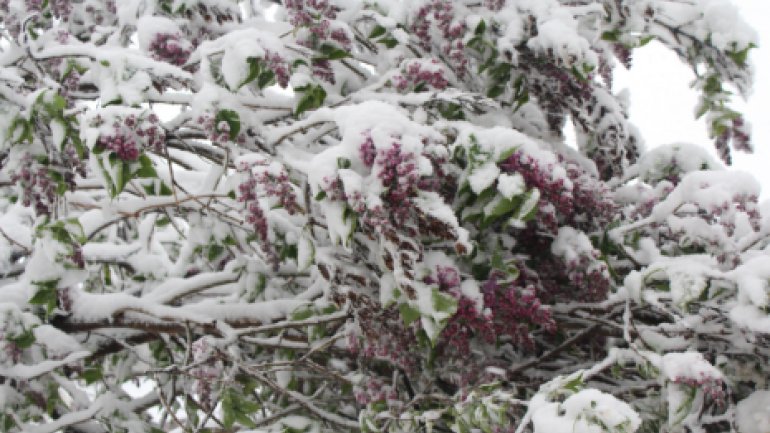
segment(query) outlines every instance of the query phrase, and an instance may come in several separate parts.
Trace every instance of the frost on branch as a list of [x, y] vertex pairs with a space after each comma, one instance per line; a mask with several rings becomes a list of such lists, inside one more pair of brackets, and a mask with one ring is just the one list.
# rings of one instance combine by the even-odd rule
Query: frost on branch
[[[70, 1], [0, 0], [0, 386], [0, 430], [11, 432], [421, 432], [722, 432], [752, 433], [767, 419], [768, 307], [770, 208], [758, 203], [759, 186], [750, 176], [727, 170], [700, 147], [682, 142], [645, 152], [641, 132], [628, 122], [628, 94], [613, 87], [612, 72], [617, 63], [631, 68], [635, 49], [657, 39], [695, 70], [701, 98], [695, 114], [705, 116], [720, 157], [727, 163], [733, 150], [751, 150], [750, 127], [730, 105], [731, 92], [747, 95], [751, 82], [750, 52], [757, 40], [726, 1], [573, 1], [539, 0], [450, 1], [232, 0]], [[578, 135], [577, 149], [567, 145], [561, 132], [570, 121]]]

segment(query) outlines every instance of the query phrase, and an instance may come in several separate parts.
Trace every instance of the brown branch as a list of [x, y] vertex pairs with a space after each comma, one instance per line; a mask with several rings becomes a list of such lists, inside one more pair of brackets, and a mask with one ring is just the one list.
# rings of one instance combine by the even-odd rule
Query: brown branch
[[557, 355], [593, 333], [602, 325], [598, 324], [594, 324], [561, 343], [553, 349], [538, 358], [522, 364], [515, 366], [507, 371], [508, 376], [513, 376], [529, 369], [543, 362], [556, 356]]

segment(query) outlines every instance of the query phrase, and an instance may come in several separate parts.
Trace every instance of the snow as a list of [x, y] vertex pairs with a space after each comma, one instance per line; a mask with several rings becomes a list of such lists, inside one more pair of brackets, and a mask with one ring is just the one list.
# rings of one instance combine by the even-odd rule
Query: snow
[[665, 179], [671, 174], [686, 173], [702, 170], [713, 170], [721, 168], [721, 164], [714, 159], [703, 146], [686, 143], [675, 143], [654, 148], [642, 154], [636, 168], [640, 179], [648, 182]]
[[711, 211], [722, 208], [725, 204], [729, 204], [737, 197], [758, 197], [761, 188], [755, 178], [748, 173], [736, 171], [697, 171], [686, 174], [682, 179], [680, 183], [669, 195], [666, 199], [654, 207], [651, 216], [655, 221], [664, 222], [666, 218], [677, 210], [681, 206], [687, 203], [693, 203], [705, 210]]
[[503, 173], [497, 177], [497, 188], [501, 195], [506, 198], [511, 199], [515, 196], [524, 193], [526, 190], [526, 186], [523, 178], [518, 172], [511, 175]]
[[33, 379], [48, 373], [63, 366], [77, 362], [92, 354], [88, 351], [76, 351], [59, 360], [45, 360], [33, 365], [23, 364], [19, 363], [9, 367], [0, 366], [0, 376], [4, 376], [10, 378], [25, 380]]
[[575, 263], [579, 262], [580, 258], [586, 256], [591, 257], [594, 252], [593, 246], [587, 235], [581, 231], [576, 230], [571, 227], [560, 227], [558, 233], [551, 245], [551, 253], [562, 258], [568, 263]]
[[584, 389], [566, 398], [563, 403], [549, 402], [545, 394], [541, 392], [535, 395], [530, 402], [530, 409], [534, 433], [599, 433], [604, 432], [603, 425], [615, 432], [622, 433], [631, 433], [636, 431], [641, 424], [641, 418], [628, 404], [619, 400], [613, 396], [595, 389]]
[[698, 352], [682, 352], [678, 353], [668, 353], [662, 356], [657, 367], [660, 368], [661, 375], [670, 381], [674, 381], [678, 379], [687, 378], [698, 380], [705, 378], [718, 379], [724, 378], [722, 372], [705, 360], [702, 354]]
[[736, 47], [740, 50], [752, 44], [757, 44], [758, 38], [756, 31], [743, 20], [734, 4], [725, 0], [706, 0], [703, 15], [703, 26], [699, 31], [707, 33], [712, 43], [717, 47], [721, 49], [731, 49]]
[[165, 17], [145, 15], [145, 16], [140, 17], [136, 24], [137, 28], [137, 37], [140, 47], [143, 51], [148, 52], [150, 48], [150, 46], [157, 34], [181, 35], [182, 33], [177, 24], [173, 21]]
[[[574, 75], [595, 74], [601, 60], [612, 63], [613, 44], [602, 32], [620, 27], [620, 43], [631, 46], [650, 34], [692, 61], [697, 73], [724, 73], [729, 88], [751, 75], [713, 57], [709, 46], [741, 51], [757, 40], [726, 0], [625, 2], [619, 18], [615, 3], [546, 0], [507, 0], [495, 11], [486, 2], [337, 0], [318, 29], [287, 23], [290, 3], [173, 0], [171, 13], [143, 0], [118, 1], [116, 16], [98, 1], [74, 2], [71, 19], [52, 9], [63, 2], [49, 2], [38, 12], [34, 3], [12, 0], [7, 20], [31, 25], [17, 38], [9, 26], [0, 55], [0, 130], [5, 136], [15, 118], [34, 122], [31, 142], [0, 143], [0, 183], [7, 196], [0, 199], [0, 373], [41, 396], [57, 391], [62, 398], [54, 420], [7, 384], [0, 385], [0, 405], [16, 424], [12, 431], [53, 432], [108, 422], [111, 429], [139, 432], [164, 411], [155, 391], [170, 376], [179, 388], [163, 385], [165, 395], [204, 394], [193, 387], [211, 385], [212, 407], [235, 373], [252, 372], [267, 401], [286, 400], [289, 416], [266, 421], [265, 431], [355, 429], [364, 421], [407, 431], [413, 419], [427, 428], [451, 428], [452, 409], [476, 405], [470, 430], [498, 430], [507, 404], [529, 405], [518, 432], [531, 428], [538, 433], [631, 433], [667, 403], [676, 410], [685, 402], [683, 379], [756, 384], [757, 390], [735, 406], [738, 433], [768, 433], [770, 397], [761, 368], [734, 362], [765, 353], [757, 342], [770, 332], [770, 246], [770, 205], [753, 207], [760, 186], [746, 174], [726, 170], [700, 147], [679, 142], [645, 153], [619, 177], [602, 184], [589, 153], [598, 149], [594, 133], [615, 133], [619, 143], [636, 134], [626, 118], [629, 100], [592, 75], [584, 102], [547, 95]], [[567, 337], [587, 320], [623, 332], [608, 340], [606, 359], [574, 363], [589, 348], [581, 341], [550, 353], [547, 365], [527, 365], [531, 354], [501, 340], [496, 344], [481, 342], [473, 329], [470, 355], [503, 382], [490, 394], [482, 383], [468, 383], [473, 395], [446, 395], [435, 381], [464, 382], [464, 373], [452, 359], [433, 358], [421, 347], [400, 347], [432, 371], [406, 370], [415, 404], [389, 402], [384, 414], [324, 387], [287, 389], [293, 375], [343, 376], [361, 387], [382, 382], [404, 397], [404, 379], [343, 357], [349, 331], [366, 325], [359, 309], [379, 300], [397, 323], [399, 303], [420, 311], [411, 331], [424, 330], [433, 345], [452, 314], [455, 296], [467, 297], [488, 318], [495, 306], [485, 305], [480, 271], [495, 251], [504, 263], [524, 263], [539, 275], [522, 275], [527, 284], [577, 284], [539, 256], [563, 258], [569, 271], [589, 258], [594, 263], [606, 229], [615, 243], [601, 253], [613, 275], [609, 300], [571, 303], [570, 285], [561, 287], [554, 306], [544, 305]], [[56, 197], [51, 220], [20, 204], [22, 186], [8, 175], [26, 152], [57, 158], [71, 126], [89, 149], [128, 114], [142, 115], [159, 114], [173, 149], [147, 150], [160, 179], [134, 179], [114, 198], [105, 190], [99, 162], [111, 171], [110, 152], [89, 154], [87, 179], [76, 178], [76, 190]], [[443, 11], [471, 31], [484, 19], [484, 43], [499, 48], [494, 60], [513, 64], [512, 81], [520, 77], [530, 86], [530, 101], [512, 110], [509, 89], [501, 97], [486, 97], [490, 76], [475, 69], [486, 54], [471, 52], [467, 77], [460, 75], [447, 42], [468, 46], [471, 33], [450, 42], [439, 25]], [[401, 158], [420, 176], [446, 176], [440, 188], [420, 186], [407, 193], [411, 207], [403, 223], [371, 228], [356, 220], [364, 210], [387, 208], [382, 158], [398, 144]], [[581, 192], [608, 191], [617, 207], [610, 224], [588, 212], [565, 215], [545, 200], [527, 174], [500, 168], [513, 155], [580, 201], [565, 167], [580, 169]], [[291, 215], [263, 190], [258, 202], [269, 218], [267, 241], [255, 238], [246, 203], [236, 195], [245, 175], [234, 167], [256, 162], [269, 173], [287, 177], [301, 209]], [[322, 42], [328, 29], [356, 40], [347, 59], [331, 61], [337, 82], [323, 81], [310, 65], [319, 54], [300, 38], [312, 33]], [[252, 59], [263, 59], [270, 51], [292, 65], [289, 90], [244, 85]], [[468, 190], [495, 196], [472, 210], [490, 212], [498, 203], [522, 202], [515, 215], [486, 229], [472, 218], [457, 220], [464, 199], [451, 196]], [[449, 89], [409, 93], [394, 91], [392, 76], [416, 63], [451, 80]], [[245, 143], [217, 142], [197, 119], [227, 109], [238, 112]], [[183, 346], [200, 337], [211, 342], [220, 380], [196, 379]], [[161, 33], [199, 44], [183, 67], [152, 58], [151, 45]], [[505, 371], [522, 363], [543, 386], [529, 402], [513, 399]], [[78, 370], [88, 358], [115, 344], [124, 348], [102, 364], [105, 381], [86, 386]], [[43, 225], [71, 217], [79, 221], [88, 240], [61, 243]], [[66, 116], [75, 115], [78, 124], [66, 125], [34, 106], [36, 100], [58, 93], [67, 98]], [[327, 94], [323, 107], [294, 116], [303, 84], [320, 85]], [[293, 321], [296, 311], [323, 311], [339, 307], [320, 338], [313, 324]], [[178, 370], [156, 358], [155, 345], [135, 341], [147, 333], [175, 346]], [[54, 314], [28, 302], [44, 280], [56, 286]], [[551, 125], [561, 114], [576, 125], [580, 146], [570, 147]], [[456, 269], [461, 282], [446, 293], [430, 280], [441, 266]], [[402, 44], [390, 49], [366, 36], [377, 23]], [[125, 381], [136, 379], [154, 390], [141, 399], [127, 399]], [[430, 41], [417, 41], [417, 12], [427, 4]], [[84, 68], [79, 89], [59, 76], [70, 63]], [[448, 102], [463, 107], [464, 120], [445, 119], [435, 108]], [[692, 432], [710, 407], [697, 402], [685, 416]], [[622, 364], [617, 387], [596, 376]], [[142, 187], [162, 181], [174, 192], [158, 197]], [[275, 362], [299, 361], [289, 370], [259, 370]], [[17, 347], [14, 339], [31, 331], [36, 340], [28, 347]], [[628, 364], [633, 363], [659, 378], [642, 381]], [[308, 351], [326, 361], [321, 372], [308, 362]], [[543, 223], [543, 214], [554, 214], [558, 229]], [[622, 402], [644, 392], [653, 389], [644, 401]], [[731, 390], [737, 400], [749, 391], [742, 385]], [[520, 64], [524, 55], [535, 57], [538, 66]], [[523, 218], [533, 210], [543, 211], [526, 224]], [[68, 324], [90, 331], [65, 333]], [[86, 265], [81, 270], [77, 251], [81, 246]], [[735, 401], [726, 400], [728, 418]], [[538, 336], [543, 328], [528, 326]]]
[[500, 169], [495, 162], [489, 161], [480, 167], [473, 170], [471, 174], [468, 178], [468, 181], [473, 192], [478, 195], [494, 183], [500, 173]]
[[73, 352], [82, 351], [80, 343], [75, 339], [69, 335], [57, 329], [50, 325], [41, 325], [34, 328], [33, 331], [35, 337], [35, 341], [45, 347], [47, 356], [56, 359], [66, 356]]
[[770, 429], [770, 391], [766, 390], [757, 390], [739, 402], [736, 407], [735, 414], [736, 425], [739, 433], [767, 433]]

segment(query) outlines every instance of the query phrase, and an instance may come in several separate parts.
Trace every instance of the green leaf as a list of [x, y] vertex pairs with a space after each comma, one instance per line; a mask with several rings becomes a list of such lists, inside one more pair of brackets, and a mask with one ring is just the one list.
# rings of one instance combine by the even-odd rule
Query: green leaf
[[32, 283], [39, 288], [28, 302], [33, 305], [41, 305], [46, 306], [47, 315], [50, 315], [56, 307], [57, 303], [57, 291], [58, 279], [50, 280], [35, 282]]
[[471, 272], [475, 279], [482, 281], [486, 280], [489, 276], [490, 270], [491, 272], [492, 267], [489, 262], [483, 262], [481, 263], [477, 263], [473, 264], [471, 268]]
[[487, 92], [486, 96], [490, 98], [495, 98], [503, 94], [505, 90], [505, 86], [501, 84], [497, 84], [493, 86], [487, 91]]
[[262, 72], [259, 76], [257, 80], [257, 84], [260, 89], [264, 88], [275, 83], [275, 73], [269, 69]]
[[139, 157], [140, 168], [135, 172], [135, 176], [139, 178], [157, 178], [157, 173], [154, 168], [151, 159], [147, 155], [143, 154]]
[[502, 255], [500, 253], [500, 249], [498, 245], [493, 253], [490, 262], [491, 266], [494, 268], [502, 270], [503, 269], [505, 265], [503, 261]]
[[572, 379], [563, 386], [564, 389], [571, 391], [576, 393], [581, 390], [584, 384], [582, 374], [582, 372]]
[[620, 35], [620, 30], [616, 29], [609, 31], [602, 32], [601, 39], [606, 41], [615, 42], [619, 41]]
[[125, 187], [131, 179], [131, 164], [127, 161], [120, 161], [117, 165], [116, 169], [115, 178], [115, 186], [118, 193], [122, 192]]
[[259, 411], [259, 405], [256, 403], [247, 399], [232, 388], [228, 388], [223, 394], [221, 405], [223, 415], [222, 422], [225, 427], [229, 429], [237, 422], [247, 427], [252, 428], [256, 427], [256, 423], [247, 415]]
[[714, 94], [722, 92], [722, 85], [718, 75], [713, 74], [706, 78], [706, 82], [703, 89], [708, 94]]
[[475, 29], [474, 32], [475, 35], [480, 35], [484, 33], [486, 29], [486, 24], [484, 20], [480, 20]]
[[326, 96], [326, 91], [319, 85], [312, 85], [305, 88], [303, 96], [301, 97], [295, 110], [295, 116], [298, 116], [306, 111], [316, 109], [322, 106]]
[[572, 73], [578, 80], [583, 82], [587, 82], [588, 80], [585, 74], [581, 71], [574, 65], [570, 69]]
[[324, 43], [319, 47], [319, 51], [322, 53], [324, 59], [333, 60], [337, 60], [345, 58], [350, 57], [350, 54], [346, 51], [334, 45], [335, 44]]
[[384, 37], [377, 41], [378, 43], [382, 43], [384, 45], [388, 48], [391, 49], [398, 45], [398, 40], [392, 37]]
[[227, 109], [221, 109], [217, 114], [215, 118], [215, 128], [219, 133], [218, 124], [222, 121], [228, 122], [229, 130], [229, 137], [232, 141], [237, 137], [240, 131], [241, 125], [240, 118], [237, 112], [233, 110]]
[[432, 288], [432, 301], [434, 310], [438, 312], [444, 313], [449, 316], [451, 316], [455, 314], [457, 310], [457, 300], [451, 295], [440, 292], [437, 288]]
[[398, 308], [405, 325], [408, 326], [415, 321], [420, 318], [421, 314], [418, 310], [407, 303], [401, 303]]
[[302, 307], [301, 308], [292, 313], [291, 317], [293, 321], [298, 321], [305, 320], [313, 316], [313, 312], [310, 308]]
[[498, 218], [503, 216], [513, 211], [517, 207], [521, 200], [517, 196], [512, 199], [501, 197], [500, 198], [496, 205], [489, 212], [485, 212], [486, 218], [490, 220]]
[[288, 258], [296, 260], [297, 256], [298, 249], [296, 244], [284, 244], [280, 252], [280, 257], [282, 261]]
[[35, 341], [35, 337], [33, 331], [30, 329], [25, 329], [21, 334], [7, 338], [11, 341], [20, 349], [25, 349], [31, 346]]
[[249, 71], [245, 79], [241, 83], [238, 87], [239, 88], [253, 81], [259, 77], [262, 72], [261, 64], [262, 62], [260, 58], [254, 57], [250, 57], [246, 60], [249, 67]]
[[646, 45], [650, 42], [655, 39], [655, 36], [651, 35], [649, 35], [641, 38], [639, 43], [639, 47], [642, 47]]
[[386, 28], [380, 25], [376, 25], [370, 33], [368, 37], [370, 39], [372, 39], [377, 38], [386, 34], [387, 30]]
[[465, 114], [460, 104], [453, 103], [445, 103], [439, 104], [438, 109], [440, 114], [445, 118], [449, 120], [465, 120]]
[[740, 67], [746, 66], [747, 58], [748, 60], [748, 55], [750, 50], [756, 48], [756, 46], [754, 43], [750, 43], [747, 48], [741, 50], [727, 51], [727, 55]]
[[173, 191], [163, 182], [157, 179], [149, 184], [143, 186], [143, 188], [148, 195], [161, 196], [168, 196], [173, 195]]
[[235, 411], [236, 410], [232, 395], [232, 391], [229, 389], [224, 392], [221, 402], [222, 416], [222, 422], [224, 427], [228, 429], [232, 427], [235, 422], [236, 418]]
[[207, 258], [209, 261], [213, 261], [219, 257], [225, 251], [224, 247], [218, 244], [211, 244], [213, 245], [209, 245], [207, 252]]
[[349, 169], [351, 166], [351, 161], [347, 158], [342, 157], [338, 157], [337, 160], [337, 165], [339, 169]]
[[[12, 143], [17, 144], [27, 141], [31, 142], [33, 138], [32, 133], [32, 126], [30, 122], [25, 119], [21, 117], [16, 117], [11, 124], [9, 133], [9, 137], [13, 138], [19, 136]], [[17, 128], [21, 128], [21, 132], [17, 133]]]
[[327, 195], [327, 194], [325, 191], [321, 190], [316, 194], [314, 198], [316, 201], [320, 201], [324, 199]]
[[103, 277], [104, 283], [106, 286], [110, 286], [112, 284], [111, 275], [111, 270], [109, 265], [108, 264], [104, 264], [102, 268]]
[[86, 369], [81, 373], [80, 377], [85, 381], [87, 385], [89, 385], [102, 379], [103, 375], [102, 371], [100, 367], [97, 366]]
[[499, 158], [498, 156], [497, 162], [502, 162], [506, 160], [514, 154], [518, 148], [516, 147], [511, 147], [501, 152]]

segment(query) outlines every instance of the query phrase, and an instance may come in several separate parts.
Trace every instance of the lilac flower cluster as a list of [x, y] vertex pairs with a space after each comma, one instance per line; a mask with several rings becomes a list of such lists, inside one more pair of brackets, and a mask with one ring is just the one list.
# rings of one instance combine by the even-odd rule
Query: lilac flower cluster
[[[54, 15], [62, 19], [67, 19], [69, 16], [72, 10], [71, 0], [49, 0], [47, 3], [42, 0], [25, 0], [25, 7], [28, 12], [41, 12], [44, 5], [49, 6]], [[0, 10], [4, 11], [8, 11], [8, 1], [3, 1], [4, 5], [0, 5]]]
[[739, 116], [729, 122], [731, 124], [724, 126], [723, 132], [716, 137], [715, 144], [716, 149], [719, 156], [727, 165], [731, 165], [732, 159], [729, 143], [732, 142], [732, 146], [735, 150], [739, 150], [745, 152], [752, 152], [753, 147], [750, 141], [750, 133], [743, 117]]
[[3, 333], [4, 334], [0, 334], [0, 365], [6, 366], [10, 366], [17, 363], [21, 360], [22, 350], [15, 342], [6, 339], [7, 334]]
[[533, 291], [541, 301], [546, 304], [569, 301], [590, 302], [596, 302], [606, 298], [611, 286], [611, 282], [605, 263], [598, 259], [596, 251], [589, 256], [583, 256], [574, 263], [569, 264], [551, 254], [551, 248], [552, 238], [541, 234], [536, 226], [531, 226], [517, 234], [517, 244], [526, 245], [526, 253], [530, 255], [530, 259], [526, 261], [519, 260], [516, 264], [520, 274], [515, 283], [519, 287], [523, 287]]
[[276, 198], [281, 207], [290, 214], [294, 214], [301, 210], [287, 172], [283, 169], [276, 173], [272, 172], [271, 168], [268, 161], [262, 161], [251, 163], [243, 163], [239, 165], [238, 172], [246, 174], [247, 179], [238, 186], [238, 201], [251, 204], [256, 203], [260, 196]]
[[511, 282], [506, 280], [505, 276], [495, 270], [481, 287], [484, 298], [484, 305], [491, 310], [491, 319], [493, 323], [495, 333], [498, 337], [505, 335], [511, 337], [513, 343], [531, 347], [533, 343], [530, 333], [530, 327], [534, 325], [550, 332], [555, 330], [555, 323], [552, 318], [549, 309], [543, 305], [537, 294], [536, 288], [530, 284], [524, 285], [518, 280]]
[[[297, 27], [305, 28], [307, 32], [299, 36], [298, 43], [312, 49], [318, 49], [321, 45], [330, 43], [348, 52], [352, 49], [352, 40], [348, 31], [335, 20], [339, 9], [327, 0], [285, 0], [284, 5], [290, 14], [290, 22]], [[318, 57], [311, 60], [312, 74], [327, 82], [334, 84], [335, 78], [331, 63], [328, 59]]]
[[754, 195], [748, 196], [741, 194], [732, 197], [731, 201], [726, 201], [721, 204], [708, 209], [708, 214], [700, 216], [711, 224], [718, 223], [725, 229], [725, 233], [729, 236], [733, 236], [735, 229], [735, 213], [736, 211], [745, 213], [754, 231], [760, 231], [761, 217], [758, 207], [758, 198]]
[[673, 383], [688, 386], [703, 391], [704, 395], [712, 400], [718, 407], [725, 407], [727, 394], [724, 389], [724, 383], [722, 379], [708, 376], [701, 372], [698, 378], [683, 376], [678, 376], [672, 381]]
[[290, 23], [295, 26], [302, 27], [310, 27], [316, 25], [323, 25], [318, 22], [318, 19], [321, 18], [321, 22], [326, 21], [328, 27], [328, 20], [336, 18], [338, 10], [330, 4], [328, 0], [284, 0], [284, 7], [289, 11], [290, 17]]
[[507, 173], [518, 173], [523, 177], [528, 189], [537, 189], [540, 193], [536, 222], [541, 228], [556, 234], [560, 225], [567, 224], [588, 229], [595, 229], [595, 226], [609, 223], [613, 217], [616, 207], [610, 196], [608, 187], [576, 164], [559, 156], [558, 160], [561, 166], [565, 166], [569, 187], [564, 179], [553, 176], [554, 163], [544, 164], [540, 161], [521, 151], [517, 151], [499, 164], [500, 168]]
[[[521, 151], [517, 151], [499, 164], [500, 168], [507, 173], [519, 173], [524, 179], [528, 188], [537, 188], [541, 195], [540, 204], [542, 213], [547, 214], [551, 213], [543, 206], [548, 205], [554, 206], [556, 215], [572, 215], [574, 208], [574, 199], [571, 193], [566, 187], [563, 179], [554, 178], [551, 174], [554, 168], [553, 164], [542, 165], [538, 160]], [[554, 220], [543, 226], [553, 232], [558, 230], [558, 222]]]
[[84, 9], [85, 13], [90, 16], [85, 17], [84, 23], [89, 23], [87, 28], [89, 32], [93, 32], [96, 28], [96, 26], [109, 25], [116, 20], [117, 8], [115, 0], [107, 0], [100, 3], [93, 2], [88, 4]]
[[314, 49], [323, 42], [329, 41], [333, 41], [343, 49], [348, 50], [352, 47], [352, 42], [348, 33], [335, 22], [339, 9], [331, 4], [328, 0], [285, 0], [284, 5], [290, 13], [290, 22], [297, 27], [303, 27], [307, 29], [309, 33], [309, 37], [305, 39], [301, 39], [299, 43]]
[[144, 149], [150, 149], [161, 152], [165, 145], [165, 131], [160, 125], [158, 116], [151, 112], [145, 119], [132, 114], [122, 119], [117, 117], [112, 124], [112, 133], [101, 135], [97, 141], [97, 148], [105, 149], [115, 153], [121, 161], [133, 162], [138, 160]]
[[413, 347], [417, 344], [414, 330], [416, 323], [406, 327], [396, 306], [383, 307], [367, 296], [351, 296], [350, 298], [358, 327], [357, 332], [351, 332], [348, 336], [348, 350], [363, 361], [385, 361], [408, 372], [413, 371], [418, 364], [417, 354], [403, 349], [407, 347]]
[[193, 385], [193, 393], [197, 394], [199, 401], [205, 410], [213, 409], [215, 401], [215, 396], [213, 392], [214, 385], [222, 376], [223, 365], [221, 360], [216, 359], [214, 355], [214, 348], [212, 348], [207, 338], [203, 337], [192, 343], [192, 355], [194, 367], [189, 370], [190, 376], [194, 378]]
[[274, 266], [278, 266], [280, 259], [269, 242], [268, 231], [268, 221], [262, 206], [259, 202], [260, 198], [265, 197], [273, 199], [290, 214], [294, 214], [302, 210], [298, 204], [296, 195], [287, 172], [282, 168], [278, 171], [266, 160], [250, 163], [241, 163], [238, 168], [238, 172], [246, 176], [245, 180], [238, 185], [237, 194], [237, 200], [245, 205], [246, 221], [252, 228], [261, 244], [262, 249], [269, 257]]
[[433, 59], [427, 66], [424, 61], [417, 60], [409, 62], [402, 68], [402, 73], [394, 76], [393, 81], [395, 88], [399, 91], [414, 90], [426, 87], [438, 90], [444, 90], [449, 84], [444, 74], [444, 69], [440, 66], [439, 60]]
[[584, 255], [577, 259], [564, 262], [564, 271], [567, 277], [573, 285], [575, 292], [585, 299], [591, 301], [597, 301], [603, 299], [609, 293], [611, 286], [611, 282], [608, 269], [605, 263], [599, 260], [599, 251], [594, 250], [591, 255]]
[[454, 3], [449, 0], [430, 0], [419, 9], [411, 29], [418, 39], [421, 47], [431, 52], [433, 41], [431, 34], [431, 23], [435, 24], [444, 39], [440, 45], [441, 53], [450, 60], [458, 76], [462, 77], [467, 71], [468, 59], [464, 51], [465, 46], [463, 39], [467, 29], [463, 19], [455, 19]]
[[56, 195], [57, 185], [52, 179], [47, 166], [40, 163], [33, 158], [31, 154], [27, 153], [22, 158], [17, 170], [11, 172], [11, 181], [21, 188], [21, 201], [24, 206], [33, 206], [37, 215], [50, 215], [53, 210], [53, 206], [56, 201]]
[[[544, 112], [550, 129], [555, 134], [561, 134], [566, 117], [569, 115], [578, 127], [585, 131], [590, 131], [593, 137], [591, 146], [583, 151], [596, 163], [601, 179], [607, 180], [622, 173], [627, 165], [635, 161], [639, 152], [637, 138], [629, 132], [625, 124], [625, 114], [618, 112], [617, 107], [603, 103], [613, 98], [595, 80], [596, 71], [580, 71], [573, 65], [567, 63], [550, 49], [544, 55], [524, 49], [519, 51], [519, 70], [526, 79], [527, 89], [531, 98], [536, 99]], [[608, 97], [596, 97], [603, 93]], [[606, 67], [603, 73], [608, 77]]]
[[482, 286], [483, 308], [480, 312], [475, 302], [460, 293], [460, 279], [458, 270], [448, 267], [437, 267], [435, 277], [430, 277], [425, 281], [429, 284], [438, 284], [440, 290], [449, 293], [458, 300], [457, 311], [442, 332], [441, 341], [445, 350], [461, 355], [470, 353], [469, 348], [471, 340], [475, 338], [488, 344], [494, 344], [501, 337], [509, 338], [514, 345], [528, 347], [533, 345], [530, 332], [533, 325], [552, 332], [556, 328], [548, 309], [543, 305], [537, 296], [535, 287], [531, 285], [524, 287], [519, 285], [520, 281], [509, 281], [500, 271], [493, 271]]
[[[224, 120], [217, 122], [211, 113], [206, 113], [202, 115], [199, 115], [196, 120], [197, 125], [202, 126], [203, 130], [207, 134], [208, 138], [214, 145], [223, 146], [227, 143], [233, 141], [230, 137], [230, 125]], [[239, 144], [246, 144], [246, 135], [241, 131], [235, 138], [235, 142]]]
[[0, 366], [6, 367], [17, 363], [21, 360], [22, 350], [12, 339], [18, 337], [23, 328], [21, 317], [12, 310], [0, 311]]
[[56, 16], [63, 20], [67, 20], [72, 12], [72, 0], [48, 0], [53, 13]]
[[395, 221], [402, 223], [407, 219], [413, 207], [410, 200], [416, 192], [420, 178], [417, 168], [416, 156], [412, 153], [402, 151], [400, 143], [394, 142], [391, 148], [380, 151], [375, 162], [377, 166], [373, 169], [382, 183], [387, 189], [383, 199], [392, 206], [391, 210]]
[[395, 137], [390, 149], [376, 149], [370, 134], [364, 133], [364, 140], [359, 146], [359, 156], [366, 167], [371, 168], [372, 172], [384, 186], [385, 191], [382, 195], [383, 201], [386, 205], [387, 209], [381, 207], [373, 208], [367, 207], [360, 193], [346, 194], [343, 188], [341, 180], [336, 177], [324, 179], [322, 187], [328, 199], [348, 202], [354, 211], [362, 215], [362, 220], [369, 223], [377, 231], [382, 231], [382, 224], [389, 224], [390, 220], [399, 225], [404, 223], [415, 212], [415, 207], [410, 200], [416, 195], [418, 189], [428, 189], [432, 183], [420, 176], [417, 170], [417, 157], [414, 153], [402, 151], [401, 143]]
[[43, 0], [25, 0], [25, 5], [27, 10], [31, 12], [40, 12], [42, 8], [43, 2]]
[[357, 403], [361, 405], [366, 405], [370, 403], [377, 402], [396, 400], [398, 399], [398, 394], [395, 388], [390, 385], [385, 384], [383, 381], [375, 377], [370, 376], [366, 376], [360, 384], [356, 384], [353, 388], [353, 392]]
[[69, 100], [68, 96], [79, 89], [82, 76], [78, 70], [73, 68], [62, 80], [61, 85], [60, 93], [64, 98]]
[[441, 341], [447, 350], [456, 351], [457, 354], [470, 354], [470, 342], [475, 337], [488, 344], [494, 344], [496, 338], [496, 334], [491, 321], [491, 314], [485, 315], [478, 312], [476, 303], [465, 297], [460, 297], [458, 300], [457, 310], [454, 316], [451, 318], [441, 334]]
[[173, 33], [155, 33], [149, 47], [149, 51], [155, 60], [163, 61], [174, 65], [181, 66], [186, 63], [193, 49], [193, 45], [179, 34]]
[[493, 11], [499, 11], [505, 6], [506, 0], [484, 0], [484, 6], [489, 9]]
[[612, 194], [608, 186], [602, 181], [590, 174], [573, 162], [566, 161], [561, 156], [559, 160], [565, 165], [568, 177], [572, 184], [573, 211], [572, 215], [565, 215], [567, 222], [575, 227], [584, 228], [589, 231], [596, 228], [605, 226], [611, 222], [617, 210], [617, 205], [611, 198]]
[[[398, 137], [394, 137], [390, 147], [377, 149], [370, 133], [366, 131], [358, 148], [358, 155], [361, 161], [381, 183], [383, 192], [380, 196], [383, 204], [371, 206], [365, 200], [360, 191], [346, 193], [341, 180], [336, 176], [324, 177], [321, 188], [328, 200], [345, 202], [358, 215], [360, 226], [365, 233], [381, 233], [395, 239], [397, 233], [408, 227], [411, 230], [417, 230], [423, 235], [429, 235], [447, 239], [454, 239], [450, 227], [423, 214], [413, 202], [419, 191], [444, 192], [447, 197], [452, 194], [441, 189], [451, 189], [455, 179], [446, 172], [447, 159], [431, 152], [427, 139], [423, 139], [425, 149], [420, 156], [429, 159], [434, 172], [429, 176], [422, 176], [418, 170], [418, 154], [404, 151]], [[406, 224], [408, 222], [416, 223], [416, 225]], [[416, 233], [407, 237], [413, 237]]]
[[[73, 304], [72, 291], [73, 291], [71, 287], [63, 287], [61, 288], [57, 288], [57, 307], [65, 312], [71, 312]], [[82, 262], [82, 253], [80, 253], [80, 259]]]
[[264, 60], [268, 68], [273, 71], [276, 81], [280, 87], [284, 88], [288, 87], [290, 76], [288, 61], [279, 54], [266, 50]]
[[366, 167], [371, 168], [373, 165], [377, 156], [377, 150], [370, 132], [364, 133], [364, 140], [359, 146], [359, 156]]

